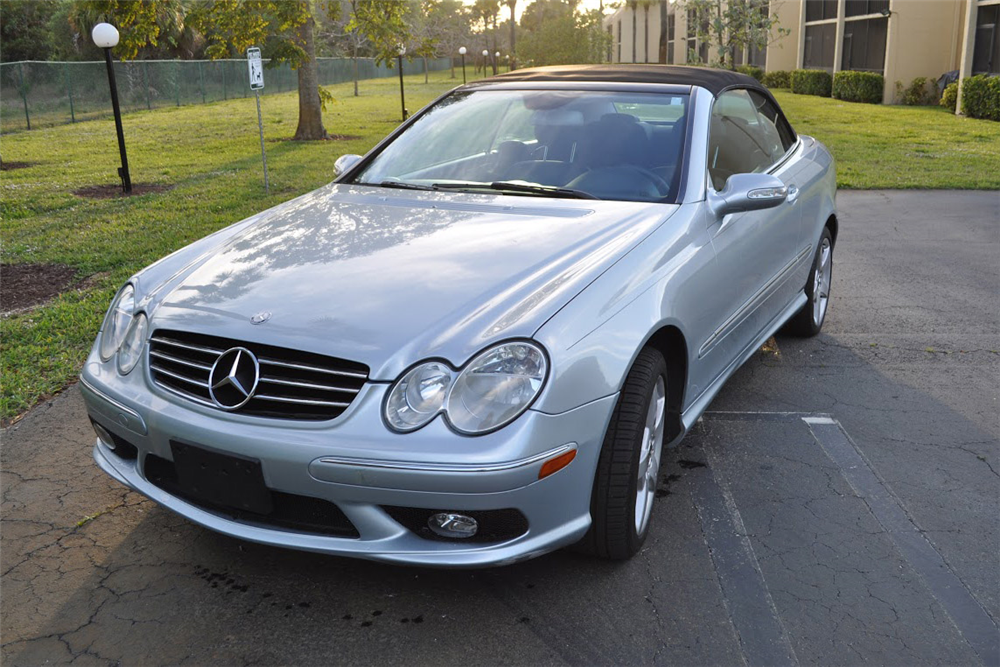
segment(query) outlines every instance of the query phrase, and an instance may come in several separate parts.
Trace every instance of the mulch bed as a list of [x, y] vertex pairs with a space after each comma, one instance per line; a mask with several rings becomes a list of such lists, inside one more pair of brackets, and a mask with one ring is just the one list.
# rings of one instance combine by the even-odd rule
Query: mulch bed
[[0, 310], [4, 313], [21, 310], [40, 304], [60, 294], [73, 284], [77, 273], [75, 268], [58, 264], [0, 264]]
[[7, 171], [26, 168], [34, 166], [37, 163], [18, 161], [0, 161], [0, 171]]
[[120, 184], [86, 186], [73, 191], [74, 195], [95, 199], [105, 199], [122, 198], [130, 196], [135, 196], [152, 193], [158, 193], [167, 191], [173, 188], [173, 185], [146, 183], [132, 183], [132, 192], [128, 195], [124, 193]]

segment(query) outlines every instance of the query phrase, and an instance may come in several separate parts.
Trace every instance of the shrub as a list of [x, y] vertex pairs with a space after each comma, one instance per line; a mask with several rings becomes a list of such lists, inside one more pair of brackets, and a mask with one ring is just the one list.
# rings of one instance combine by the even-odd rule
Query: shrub
[[962, 113], [971, 117], [1000, 121], [1000, 76], [977, 75], [965, 79], [962, 85]]
[[940, 105], [949, 109], [953, 114], [956, 110], [958, 91], [958, 82], [953, 82], [945, 87], [940, 100]]
[[815, 95], [825, 97], [831, 97], [832, 79], [831, 74], [823, 70], [798, 69], [792, 72], [790, 77], [791, 91], [798, 94]]
[[895, 82], [896, 95], [904, 105], [916, 106], [934, 104], [934, 94], [930, 92], [928, 84], [929, 80], [925, 77], [917, 77], [905, 88], [900, 80]]
[[749, 76], [760, 82], [761, 82], [764, 76], [764, 72], [762, 68], [750, 65], [741, 65], [736, 67], [736, 71]]
[[832, 97], [846, 101], [878, 104], [882, 102], [884, 89], [884, 77], [880, 74], [871, 72], [849, 71], [843, 71], [835, 73], [832, 81]]
[[790, 88], [790, 72], [786, 71], [775, 71], [765, 73], [763, 77], [762, 82], [765, 86], [772, 89], [785, 88], [785, 89]]

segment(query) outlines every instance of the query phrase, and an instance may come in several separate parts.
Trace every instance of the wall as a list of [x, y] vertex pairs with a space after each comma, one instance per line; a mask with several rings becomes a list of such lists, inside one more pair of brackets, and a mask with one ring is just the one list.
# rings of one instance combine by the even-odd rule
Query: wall
[[883, 103], [889, 104], [895, 101], [895, 83], [898, 79], [906, 86], [915, 78], [921, 76], [936, 79], [945, 72], [959, 68], [959, 39], [965, 12], [964, 3], [954, 0], [893, 0], [890, 6], [886, 62], [884, 74], [886, 82]]

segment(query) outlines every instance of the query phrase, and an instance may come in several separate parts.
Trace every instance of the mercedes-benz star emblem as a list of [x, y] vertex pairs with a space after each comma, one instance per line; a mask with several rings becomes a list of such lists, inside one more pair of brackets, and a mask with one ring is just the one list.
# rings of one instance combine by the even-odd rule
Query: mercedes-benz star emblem
[[226, 410], [236, 410], [248, 402], [253, 396], [259, 381], [259, 362], [251, 351], [242, 347], [235, 347], [226, 351], [217, 359], [210, 372], [209, 379], [209, 393], [214, 403], [219, 407]]

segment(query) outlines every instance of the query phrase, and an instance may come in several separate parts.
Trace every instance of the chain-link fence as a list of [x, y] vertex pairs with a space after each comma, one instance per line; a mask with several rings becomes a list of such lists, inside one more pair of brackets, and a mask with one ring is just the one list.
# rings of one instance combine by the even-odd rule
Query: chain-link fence
[[[25, 61], [0, 64], [0, 132], [5, 133], [102, 117], [112, 114], [105, 62], [51, 62]], [[191, 60], [114, 62], [120, 101], [123, 112], [217, 101], [250, 96], [246, 60]], [[319, 80], [321, 86], [351, 81], [354, 77], [354, 60], [339, 58], [318, 58]], [[265, 70], [265, 95], [297, 90], [297, 74], [287, 64]], [[357, 59], [358, 79], [393, 76], [396, 72], [369, 59]], [[450, 68], [450, 59], [443, 58], [427, 60], [427, 70], [434, 71]], [[425, 61], [417, 59], [405, 64], [405, 74], [423, 74]]]

